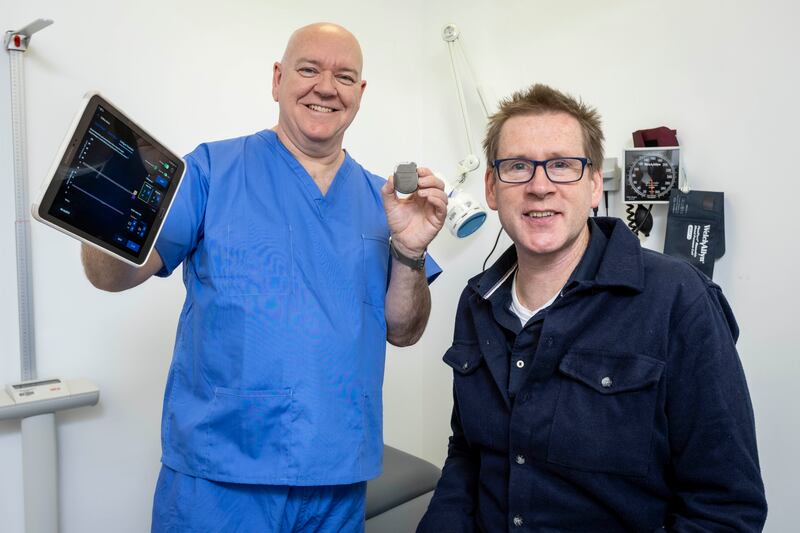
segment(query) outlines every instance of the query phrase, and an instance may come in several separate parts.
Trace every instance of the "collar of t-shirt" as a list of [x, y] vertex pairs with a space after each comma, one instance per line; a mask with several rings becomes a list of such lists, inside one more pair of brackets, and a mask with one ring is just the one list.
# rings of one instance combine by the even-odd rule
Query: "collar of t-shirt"
[[524, 327], [530, 318], [531, 318], [539, 312], [552, 304], [560, 293], [560, 291], [556, 292], [545, 304], [535, 310], [531, 310], [521, 304], [517, 294], [517, 280], [518, 270], [514, 273], [511, 290], [512, 299], [509, 310], [517, 316], [520, 321], [522, 326]]

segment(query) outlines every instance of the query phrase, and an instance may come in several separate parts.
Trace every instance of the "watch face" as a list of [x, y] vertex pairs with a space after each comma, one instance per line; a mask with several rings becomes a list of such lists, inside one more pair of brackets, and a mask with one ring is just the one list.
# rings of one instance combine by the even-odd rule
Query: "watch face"
[[626, 154], [626, 160], [627, 164], [626, 173], [625, 201], [632, 202], [649, 202], [667, 201], [671, 190], [676, 185], [678, 176], [678, 150], [673, 151], [654, 149], [649, 151], [634, 152]]

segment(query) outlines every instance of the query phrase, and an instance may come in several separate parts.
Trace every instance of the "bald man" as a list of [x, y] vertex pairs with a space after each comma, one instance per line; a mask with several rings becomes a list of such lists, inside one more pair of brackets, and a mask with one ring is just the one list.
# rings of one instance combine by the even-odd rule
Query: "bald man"
[[362, 54], [356, 38], [341, 26], [323, 23], [300, 28], [290, 38], [282, 60], [274, 64], [272, 94], [280, 106], [277, 126], [245, 137], [203, 144], [186, 156], [187, 173], [149, 262], [137, 270], [85, 246], [81, 252], [87, 277], [98, 288], [115, 292], [136, 286], [152, 276], [168, 276], [181, 263], [187, 295], [179, 321], [174, 352], [166, 388], [162, 421], [162, 466], [154, 498], [152, 531], [363, 531], [366, 480], [380, 475], [382, 455], [382, 386], [386, 340], [399, 347], [415, 343], [423, 332], [430, 310], [429, 284], [441, 270], [424, 252], [443, 224], [447, 202], [442, 183], [426, 169], [420, 169], [419, 189], [410, 199], [397, 200], [392, 183], [364, 170], [342, 147], [344, 134], [357, 112], [367, 82], [362, 79]]

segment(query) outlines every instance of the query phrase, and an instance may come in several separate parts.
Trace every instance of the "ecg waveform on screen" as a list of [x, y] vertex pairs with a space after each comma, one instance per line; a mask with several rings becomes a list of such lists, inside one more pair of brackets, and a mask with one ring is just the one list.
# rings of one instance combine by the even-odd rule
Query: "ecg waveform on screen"
[[120, 215], [124, 215], [125, 213], [105, 202], [99, 198], [88, 192], [78, 186], [73, 184], [71, 187], [81, 192], [105, 206], [120, 214]]
[[[125, 153], [120, 147], [110, 142], [104, 135], [100, 133], [94, 128], [90, 128], [89, 131], [91, 133], [98, 139], [125, 159], [129, 159], [130, 155]], [[133, 149], [123, 143], [120, 143], [121, 146], [129, 149], [132, 154]]]
[[105, 174], [99, 169], [89, 164], [84, 161], [81, 161], [81, 164], [85, 167], [95, 172], [98, 176], [103, 178], [107, 180], [114, 185], [129, 194], [133, 195], [134, 191], [128, 189], [123, 186], [110, 177]]
[[[89, 129], [89, 135], [82, 146], [77, 159], [78, 168], [73, 168], [67, 180], [67, 192], [71, 189], [75, 189], [93, 200], [119, 214], [124, 215], [124, 211], [117, 206], [113, 205], [108, 194], [103, 194], [105, 199], [99, 197], [99, 193], [86, 190], [91, 182], [82, 181], [83, 187], [76, 184], [76, 178], [85, 177], [101, 178], [124, 192], [126, 197], [146, 204], [148, 203], [137, 195], [138, 191], [130, 189], [104, 171], [105, 165], [112, 160], [115, 154], [128, 161], [135, 150], [112, 131], [108, 130], [101, 121], [103, 117], [99, 117]], [[114, 153], [104, 158], [101, 165], [91, 164], [85, 160], [97, 158], [97, 149], [92, 147], [95, 141], [99, 141]]]

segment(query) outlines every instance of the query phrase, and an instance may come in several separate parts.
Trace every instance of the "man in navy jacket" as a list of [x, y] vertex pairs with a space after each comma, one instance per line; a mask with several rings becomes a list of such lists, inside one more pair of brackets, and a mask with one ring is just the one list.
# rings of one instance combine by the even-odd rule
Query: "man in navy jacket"
[[453, 344], [443, 359], [454, 371], [454, 404], [448, 456], [434, 496], [418, 532], [525, 531], [759, 531], [764, 524], [766, 504], [757, 453], [753, 413], [743, 370], [735, 346], [739, 328], [719, 287], [688, 263], [643, 248], [620, 219], [588, 218], [589, 210], [598, 205], [602, 190], [603, 137], [598, 113], [578, 100], [540, 84], [506, 99], [491, 120], [484, 144], [488, 165], [485, 176], [486, 198], [514, 245], [487, 271], [471, 279], [460, 298]]

